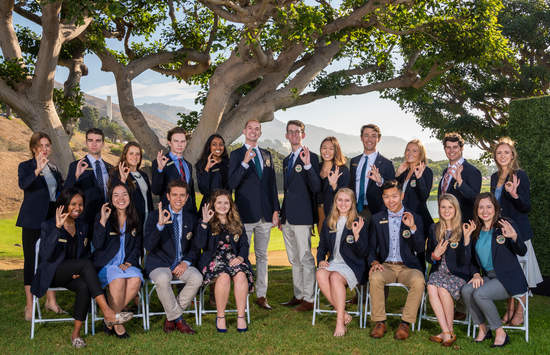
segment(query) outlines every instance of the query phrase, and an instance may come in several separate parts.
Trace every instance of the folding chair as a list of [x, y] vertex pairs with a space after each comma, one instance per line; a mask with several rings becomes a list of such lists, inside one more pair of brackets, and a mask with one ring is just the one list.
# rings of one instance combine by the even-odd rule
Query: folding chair
[[[206, 288], [207, 287], [203, 286], [200, 288], [199, 295], [199, 302], [198, 321], [198, 325], [202, 327], [202, 315], [205, 314], [216, 314], [218, 310], [209, 310], [205, 309], [204, 302], [204, 293]], [[247, 319], [247, 324], [250, 324], [250, 319], [249, 298], [249, 294], [247, 294], [246, 301], [246, 306], [245, 310]], [[225, 313], [237, 313], [237, 309], [227, 309], [226, 308]]]
[[[60, 322], [72, 322], [76, 320], [72, 317], [58, 318], [42, 318], [39, 300], [37, 296], [33, 295], [32, 316], [31, 323], [31, 327], [30, 338], [34, 339], [35, 323]], [[38, 266], [40, 239], [36, 242], [35, 251], [35, 260], [34, 269], [35, 275]], [[47, 291], [70, 291], [63, 287], [50, 287]], [[88, 317], [86, 317], [85, 324], [85, 334], [88, 334]]]
[[[505, 325], [501, 326], [505, 329], [514, 330], [521, 330], [525, 332], [525, 341], [529, 343], [529, 298], [530, 292], [528, 288], [525, 293], [517, 295], [511, 296], [518, 301], [523, 308], [523, 315], [524, 321], [523, 325], [517, 326]], [[527, 279], [528, 277], [527, 259], [519, 261], [521, 266], [524, 271]], [[474, 325], [472, 335], [475, 339], [478, 325]], [[525, 297], [525, 304], [522, 300], [521, 297]]]
[[[366, 327], [368, 319], [368, 315], [372, 314], [371, 313], [371, 309], [369, 308], [370, 300], [370, 283], [371, 282], [367, 283], [367, 291], [366, 295], [365, 308], [363, 326]], [[405, 289], [408, 293], [409, 290], [404, 284], [395, 282], [397, 283], [391, 283], [384, 285], [387, 287], [397, 287]], [[397, 316], [401, 317], [403, 313], [386, 313], [387, 316]], [[423, 307], [425, 296], [425, 291], [423, 291], [422, 299], [420, 307], [421, 310]], [[415, 329], [415, 323], [411, 324], [411, 330], [414, 331]]]
[[[357, 311], [348, 311], [347, 313], [353, 316], [357, 316], [359, 321], [359, 327], [363, 329], [363, 323], [362, 319], [363, 315], [363, 305], [364, 285], [358, 285], [354, 288], [358, 298]], [[313, 314], [312, 319], [312, 325], [315, 325], [316, 316], [324, 313], [329, 314], [336, 314], [336, 310], [321, 309], [320, 304], [320, 289], [318, 286], [317, 280], [315, 283], [314, 304]]]

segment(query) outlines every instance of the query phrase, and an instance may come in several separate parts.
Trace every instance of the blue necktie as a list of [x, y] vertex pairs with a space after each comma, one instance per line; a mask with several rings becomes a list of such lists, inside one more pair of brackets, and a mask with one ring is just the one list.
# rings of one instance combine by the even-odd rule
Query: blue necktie
[[254, 161], [255, 168], [259, 178], [261, 179], [262, 177], [262, 168], [258, 155], [259, 153], [257, 149], [253, 148], [255, 152]]
[[286, 174], [286, 178], [288, 179], [292, 170], [294, 164], [294, 160], [295, 156], [292, 152], [289, 158], [289, 165], [288, 163]]
[[368, 160], [368, 156], [365, 156], [365, 160], [363, 165], [362, 168], [360, 178], [360, 184], [358, 200], [357, 207], [357, 211], [360, 212], [364, 209], [365, 199], [365, 187], [366, 171]]
[[106, 195], [101, 166], [99, 160], [97, 160], [95, 161], [96, 181], [97, 185], [102, 189], [104, 197], [104, 200], [106, 200]]
[[179, 214], [173, 213], [172, 216], [172, 221], [174, 236], [174, 240], [176, 248], [176, 257], [172, 268], [174, 268], [178, 265], [181, 258], [181, 247], [180, 236], [180, 232], [179, 219], [178, 221]]

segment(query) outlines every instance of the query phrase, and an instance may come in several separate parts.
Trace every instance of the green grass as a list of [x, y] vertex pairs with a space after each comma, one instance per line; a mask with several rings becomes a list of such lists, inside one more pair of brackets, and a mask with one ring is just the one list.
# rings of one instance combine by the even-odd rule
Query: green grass
[[[408, 340], [400, 342], [393, 339], [393, 332], [399, 321], [396, 317], [388, 320], [389, 331], [383, 339], [375, 340], [369, 337], [370, 325], [365, 329], [359, 329], [356, 319], [351, 323], [347, 336], [337, 339], [332, 337], [336, 317], [331, 315], [321, 316], [315, 326], [311, 326], [311, 312], [296, 313], [278, 304], [288, 300], [292, 293], [290, 268], [271, 266], [268, 298], [274, 309], [270, 311], [261, 310], [251, 302], [251, 322], [249, 332], [242, 334], [236, 333], [236, 315], [227, 315], [229, 332], [225, 334], [216, 333], [213, 315], [204, 316], [202, 327], [194, 326], [198, 333], [192, 337], [176, 333], [166, 334], [161, 330], [163, 316], [151, 317], [151, 329], [148, 333], [143, 330], [139, 319], [131, 321], [127, 327], [131, 339], [119, 340], [99, 332], [94, 336], [84, 336], [89, 346], [78, 353], [114, 354], [165, 353], [182, 352], [196, 354], [208, 352], [212, 354], [241, 353], [247, 354], [262, 353], [274, 354], [287, 353], [312, 354], [430, 354], [455, 353], [458, 349], [462, 353], [483, 354], [496, 353], [488, 347], [490, 343], [474, 344], [471, 338], [467, 338], [465, 326], [457, 326], [458, 341], [452, 349], [446, 349], [428, 340], [429, 335], [439, 333], [439, 326], [435, 323], [424, 321], [421, 332], [414, 332]], [[37, 325], [34, 341], [29, 339], [30, 324], [23, 320], [24, 297], [22, 287], [22, 270], [12, 271], [0, 271], [0, 310], [2, 317], [0, 324], [0, 348], [5, 354], [52, 353], [73, 353], [69, 340], [72, 327], [71, 323], [43, 324]], [[525, 343], [523, 333], [510, 331], [511, 345], [499, 350], [498, 354], [547, 353], [550, 348], [550, 339], [547, 335], [550, 328], [550, 297], [536, 296], [530, 300], [531, 324], [530, 344]], [[387, 311], [398, 311], [404, 302], [405, 292], [391, 289]], [[72, 309], [73, 293], [63, 292], [58, 295], [59, 302], [64, 309]], [[157, 311], [160, 307], [155, 294], [152, 307]]]
[[21, 244], [22, 243], [21, 234], [21, 228], [15, 226], [16, 221], [16, 217], [5, 219], [0, 219], [0, 259], [14, 259], [12, 258], [23, 259], [23, 252]]

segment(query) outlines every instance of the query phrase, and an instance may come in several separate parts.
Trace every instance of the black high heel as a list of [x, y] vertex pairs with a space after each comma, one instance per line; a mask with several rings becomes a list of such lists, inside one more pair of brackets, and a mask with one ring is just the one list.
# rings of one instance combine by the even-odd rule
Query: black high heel
[[105, 333], [110, 336], [114, 335], [115, 333], [114, 328], [109, 328], [105, 322], [104, 320], [103, 325], [103, 329], [104, 333]]
[[[248, 326], [245, 328], [238, 328], [237, 326], [237, 331], [241, 333], [247, 332], [248, 330]], [[245, 319], [245, 316], [239, 316], [236, 318]], [[245, 322], [246, 324], [246, 319]]]
[[219, 319], [223, 319], [226, 317], [224, 316], [220, 317], [216, 316], [216, 328], [219, 333], [225, 333], [227, 332], [227, 328], [218, 328], [217, 324], [217, 320]]
[[503, 347], [510, 343], [510, 340], [508, 335], [507, 333], [505, 339], [503, 343], [499, 345], [497, 345], [493, 343], [490, 347], [493, 348], [499, 347]]
[[485, 340], [492, 339], [493, 335], [492, 337], [492, 331], [489, 329], [485, 335], [483, 339], [479, 340], [474, 340], [474, 342], [479, 343], [481, 343], [485, 341]]

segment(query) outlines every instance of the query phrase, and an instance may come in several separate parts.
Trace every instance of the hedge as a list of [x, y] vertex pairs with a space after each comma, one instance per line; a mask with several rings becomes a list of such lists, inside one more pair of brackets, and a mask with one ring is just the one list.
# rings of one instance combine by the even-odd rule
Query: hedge
[[521, 168], [525, 170], [530, 179], [531, 187], [531, 199], [532, 207], [529, 216], [534, 232], [532, 241], [537, 257], [543, 275], [550, 275], [550, 96], [544, 96], [534, 98], [513, 100], [510, 105], [509, 128], [510, 136], [515, 140]]

